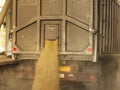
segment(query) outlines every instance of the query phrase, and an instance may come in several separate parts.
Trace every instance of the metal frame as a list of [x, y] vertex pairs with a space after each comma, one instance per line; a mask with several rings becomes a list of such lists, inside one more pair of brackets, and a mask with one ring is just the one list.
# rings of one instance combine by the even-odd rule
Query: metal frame
[[61, 41], [62, 39], [61, 44], [61, 48], [62, 46], [60, 54], [73, 54], [76, 55], [83, 54], [87, 55], [85, 54], [92, 55], [92, 53], [88, 53], [87, 50], [83, 52], [67, 52], [66, 50], [66, 46], [65, 48], [66, 44], [66, 34], [65, 36], [66, 28], [66, 22], [68, 21], [73, 23], [81, 27], [90, 32], [89, 37], [89, 42], [90, 40], [89, 44], [89, 47], [93, 47], [93, 33], [91, 33], [92, 31], [90, 30], [93, 30], [93, 2], [92, 0], [90, 5], [91, 5], [90, 9], [91, 7], [90, 16], [91, 18], [90, 19], [89, 26], [88, 26], [85, 24], [84, 24], [77, 20], [67, 15], [67, 0], [64, 0], [63, 4], [64, 2], [63, 7], [63, 13], [62, 26], [63, 30], [62, 28], [62, 34]]
[[[40, 16], [39, 11], [40, 13], [40, 7], [39, 9], [40, 5], [40, 4], [37, 4], [37, 8], [38, 8], [37, 12], [38, 12], [36, 17], [35, 17], [31, 19], [26, 22], [25, 21], [22, 25], [18, 26], [17, 23], [17, 0], [13, 0], [12, 4], [12, 8], [13, 16], [12, 14], [13, 18], [12, 16], [12, 22], [13, 36], [13, 47], [15, 47], [19, 50], [15, 51], [12, 52], [15, 54], [39, 54], [40, 52], [39, 48], [40, 49], [39, 44], [37, 47], [37, 51], [33, 51], [25, 52], [20, 50], [16, 45], [16, 35], [17, 31], [21, 30], [21, 29], [26, 27], [35, 22], [37, 22], [37, 31], [40, 32], [39, 30], [40, 26], [40, 21], [39, 20]], [[36, 38], [38, 38], [38, 43], [41, 43], [39, 41], [40, 41], [39, 37]], [[39, 2], [37, 3], [40, 3], [40, 0], [36, 0]], [[37, 33], [40, 34], [38, 36], [41, 34]]]
[[[67, 15], [67, 1], [69, 0], [63, 0], [63, 12], [61, 16], [42, 16], [41, 13], [41, 1], [43, 0], [37, 0], [38, 4], [37, 2], [37, 16], [25, 22], [21, 25], [18, 26], [17, 23], [17, 0], [13, 0], [13, 10], [12, 8], [13, 13], [12, 17], [13, 23], [12, 21], [13, 37], [13, 47], [16, 47], [17, 49], [16, 43], [16, 32], [29, 25], [35, 22], [37, 23], [37, 32], [39, 32], [37, 36], [39, 45], [37, 45], [37, 51], [30, 51], [28, 52], [19, 50], [19, 49], [18, 47], [18, 51], [12, 52], [15, 54], [24, 54], [28, 55], [33, 54], [40, 54], [40, 52], [43, 48], [43, 41], [45, 41], [41, 39], [43, 39], [41, 35], [42, 35], [43, 31], [42, 33], [41, 24], [42, 23], [40, 22], [49, 20], [52, 21], [61, 21], [61, 27], [59, 41], [60, 47], [59, 45], [60, 50], [60, 54], [63, 55], [79, 55], [77, 56], [86, 55], [90, 55], [91, 58], [92, 55], [97, 56], [95, 51], [96, 51], [97, 45], [94, 42], [94, 38], [93, 34], [97, 31], [94, 28], [94, 24], [93, 26], [94, 20], [93, 21], [94, 17], [93, 18], [94, 11], [94, 0], [90, 1], [90, 7], [91, 9], [90, 14], [90, 18], [89, 25], [87, 25]], [[89, 43], [88, 47], [90, 47], [94, 49], [93, 52], [88, 52], [87, 49], [83, 52], [67, 52], [66, 49], [66, 34], [65, 36], [66, 28], [66, 23], [67, 21], [71, 22], [79, 26], [85, 30], [89, 32]], [[95, 44], [96, 45], [95, 49], [93, 44]], [[97, 42], [96, 40], [95, 42]], [[97, 3], [97, 0], [96, 1]]]

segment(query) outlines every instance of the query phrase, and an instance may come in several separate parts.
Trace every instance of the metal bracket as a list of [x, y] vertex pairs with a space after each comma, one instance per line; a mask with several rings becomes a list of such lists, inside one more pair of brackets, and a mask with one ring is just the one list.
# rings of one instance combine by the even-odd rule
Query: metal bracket
[[98, 31], [92, 28], [89, 28], [89, 31], [93, 33], [96, 33]]

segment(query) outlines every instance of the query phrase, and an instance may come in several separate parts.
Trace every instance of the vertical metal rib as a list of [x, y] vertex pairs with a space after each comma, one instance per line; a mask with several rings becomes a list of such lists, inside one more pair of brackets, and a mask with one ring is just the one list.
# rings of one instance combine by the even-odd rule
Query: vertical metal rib
[[65, 31], [66, 27], [65, 29], [66, 25], [66, 17], [65, 19], [67, 11], [66, 9], [67, 5], [66, 7], [67, 3], [67, 0], [63, 0], [63, 14], [62, 27], [62, 34], [61, 41], [62, 49], [61, 47], [62, 52], [65, 52], [65, 43], [66, 45], [65, 38]]

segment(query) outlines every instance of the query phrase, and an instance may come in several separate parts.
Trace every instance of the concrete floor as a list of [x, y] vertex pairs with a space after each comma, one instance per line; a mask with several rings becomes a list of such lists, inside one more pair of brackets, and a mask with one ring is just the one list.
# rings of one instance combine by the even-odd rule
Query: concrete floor
[[120, 59], [118, 58], [115, 60], [110, 60], [112, 61], [108, 60], [107, 63], [105, 60], [105, 64], [103, 66], [103, 73], [104, 71], [103, 77], [105, 89], [103, 90], [120, 90]]
[[115, 89], [113, 90], [120, 90], [120, 60], [117, 60], [118, 66], [117, 73], [116, 77], [118, 78], [116, 78], [116, 82]]

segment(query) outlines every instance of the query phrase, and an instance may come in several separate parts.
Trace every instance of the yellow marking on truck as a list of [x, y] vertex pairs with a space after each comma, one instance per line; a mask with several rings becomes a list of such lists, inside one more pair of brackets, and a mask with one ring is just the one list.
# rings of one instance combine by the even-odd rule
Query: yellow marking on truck
[[70, 72], [71, 71], [71, 67], [69, 66], [60, 66], [59, 69], [60, 72]]

